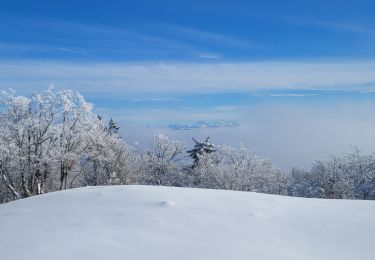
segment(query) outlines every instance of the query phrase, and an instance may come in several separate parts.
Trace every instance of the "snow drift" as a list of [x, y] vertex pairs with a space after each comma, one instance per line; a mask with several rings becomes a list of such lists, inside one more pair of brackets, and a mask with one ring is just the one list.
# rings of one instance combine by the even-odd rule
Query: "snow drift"
[[244, 192], [183, 188], [140, 186], [112, 186], [110, 187], [90, 187], [51, 193], [0, 205], [0, 260], [25, 259], [77, 259], [81, 260], [110, 259], [238, 259], [276, 259], [281, 260], [322, 259], [369, 259], [375, 259], [374, 237], [375, 231], [375, 201], [328, 200], [295, 198]]

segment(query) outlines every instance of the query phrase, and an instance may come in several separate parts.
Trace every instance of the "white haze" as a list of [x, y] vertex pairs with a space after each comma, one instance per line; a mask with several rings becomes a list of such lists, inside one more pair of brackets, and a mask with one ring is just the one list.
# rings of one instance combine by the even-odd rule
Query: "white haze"
[[160, 132], [173, 138], [185, 141], [188, 146], [192, 146], [191, 137], [204, 138], [210, 135], [212, 143], [221, 144], [226, 144], [238, 147], [242, 145], [253, 148], [259, 154], [270, 158], [277, 165], [287, 171], [294, 166], [301, 167], [309, 167], [315, 159], [324, 159], [336, 155], [341, 155], [352, 150], [355, 145], [364, 152], [373, 153], [375, 145], [374, 133], [375, 129], [375, 107], [371, 104], [336, 104], [334, 109], [329, 106], [290, 105], [290, 106], [265, 105], [247, 109], [239, 117], [246, 121], [240, 127], [228, 128], [208, 128], [178, 131], [165, 128], [149, 128], [138, 125], [128, 125], [125, 119], [121, 133], [129, 142], [139, 141], [142, 145], [147, 145], [155, 133]]

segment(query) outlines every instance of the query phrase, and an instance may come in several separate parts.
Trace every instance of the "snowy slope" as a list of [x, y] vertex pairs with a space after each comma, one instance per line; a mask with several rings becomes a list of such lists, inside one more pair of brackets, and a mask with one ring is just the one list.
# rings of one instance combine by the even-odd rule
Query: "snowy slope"
[[27, 259], [77, 259], [81, 260], [112, 259], [206, 259], [270, 259], [281, 260], [336, 259], [375, 260], [375, 201], [326, 200], [294, 198], [253, 193], [199, 189], [141, 186], [113, 186], [111, 187], [90, 187], [47, 194], [6, 204], [0, 206], [0, 260]]

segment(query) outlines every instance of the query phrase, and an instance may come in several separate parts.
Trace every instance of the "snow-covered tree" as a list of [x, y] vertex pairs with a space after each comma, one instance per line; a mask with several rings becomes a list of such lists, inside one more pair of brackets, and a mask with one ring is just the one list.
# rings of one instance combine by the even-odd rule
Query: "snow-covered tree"
[[336, 156], [328, 160], [316, 160], [310, 170], [298, 170], [294, 169], [288, 177], [288, 195], [306, 197], [313, 197], [337, 199], [375, 199], [375, 159], [374, 155], [362, 155], [356, 147], [354, 151], [349, 153], [345, 156], [340, 157]]
[[212, 188], [249, 191], [255, 191], [260, 192], [281, 194], [284, 189], [284, 180], [280, 170], [278, 169], [267, 159], [259, 157], [251, 150], [244, 148], [237, 149], [227, 146], [216, 146], [215, 153], [207, 153], [200, 155], [199, 164], [189, 171], [189, 175], [192, 179], [193, 186]]
[[50, 160], [47, 160], [53, 152], [56, 140], [53, 123], [55, 119], [55, 95], [49, 90], [38, 95], [34, 95], [30, 98], [20, 96], [16, 96], [14, 91], [3, 91], [0, 98], [1, 110], [0, 120], [2, 129], [0, 136], [1, 148], [3, 152], [0, 161], [2, 175], [4, 182], [16, 197], [25, 197], [37, 194], [43, 193], [44, 185], [47, 180], [50, 176]]
[[141, 161], [142, 165], [140, 172], [140, 180], [147, 184], [164, 185], [170, 185], [175, 182], [175, 178], [179, 172], [179, 168], [177, 163], [181, 158], [178, 156], [182, 154], [184, 146], [182, 142], [170, 140], [166, 135], [160, 134], [155, 135], [150, 146], [147, 150], [143, 152]]
[[[58, 189], [63, 189], [74, 186], [79, 177], [84, 176], [89, 164], [97, 163], [101, 167], [95, 172], [98, 176], [95, 184], [106, 183], [109, 176], [116, 172], [123, 176], [122, 169], [127, 148], [123, 141], [116, 134], [118, 129], [113, 122], [107, 128], [92, 110], [92, 105], [84, 100], [80, 94], [71, 90], [64, 90], [56, 92], [50, 89], [43, 92], [34, 94], [30, 97], [20, 96], [11, 90], [1, 92], [0, 99], [0, 171], [2, 183], [7, 189], [8, 193], [15, 198], [26, 197]], [[89, 184], [88, 180], [81, 179], [79, 185], [85, 185]]]
[[92, 128], [92, 132], [88, 138], [88, 148], [83, 169], [85, 179], [79, 178], [77, 179], [88, 185], [126, 184], [135, 179], [136, 171], [134, 165], [136, 161], [134, 156], [135, 152], [134, 148], [126, 144], [116, 133], [111, 126], [105, 126], [102, 124], [97, 124], [96, 128]]
[[375, 199], [375, 156], [371, 155], [363, 155], [359, 149], [355, 147], [353, 152], [347, 154], [347, 162], [345, 167], [346, 175], [346, 180], [348, 184], [352, 189], [352, 197], [359, 199]]

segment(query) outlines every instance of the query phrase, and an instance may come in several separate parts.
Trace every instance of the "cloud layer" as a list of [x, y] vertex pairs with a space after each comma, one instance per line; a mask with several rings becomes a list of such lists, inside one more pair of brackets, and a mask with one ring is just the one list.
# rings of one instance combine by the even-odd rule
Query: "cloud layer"
[[12, 88], [24, 92], [39, 89], [43, 89], [52, 84], [57, 88], [70, 88], [86, 93], [105, 93], [114, 95], [132, 95], [138, 93], [161, 93], [165, 92], [182, 93], [201, 93], [205, 91], [224, 91], [274, 89], [338, 89], [342, 90], [353, 89], [363, 91], [373, 90], [375, 86], [375, 62], [356, 61], [326, 62], [319, 61], [315, 62], [251, 62], [243, 63], [239, 62], [227, 63], [97, 63], [71, 63], [51, 62], [13, 61], [0, 63], [0, 88]]

